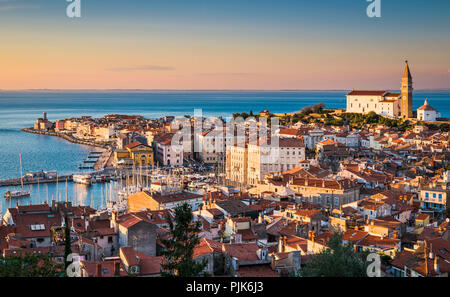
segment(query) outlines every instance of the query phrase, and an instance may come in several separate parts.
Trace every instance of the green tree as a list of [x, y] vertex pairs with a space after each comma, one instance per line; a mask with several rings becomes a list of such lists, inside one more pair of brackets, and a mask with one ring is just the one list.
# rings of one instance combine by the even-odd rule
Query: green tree
[[354, 251], [352, 244], [342, 244], [342, 233], [333, 233], [328, 243], [328, 248], [324, 249], [319, 253], [310, 257], [307, 262], [306, 267], [302, 269], [302, 276], [311, 277], [365, 277], [367, 276], [366, 272], [368, 264], [366, 259], [368, 252], [359, 253]]
[[62, 264], [55, 264], [52, 260], [51, 254], [25, 254], [24, 256], [20, 255], [8, 256], [4, 257], [0, 257], [0, 277], [57, 277], [65, 275], [63, 271], [64, 268]]
[[69, 255], [72, 253], [71, 246], [71, 240], [69, 223], [68, 218], [69, 217], [65, 216], [65, 231], [64, 229], [65, 234], [64, 238], [65, 242], [65, 266], [66, 270], [67, 268], [70, 264], [71, 263], [67, 260]]
[[323, 110], [325, 106], [325, 104], [321, 102], [322, 103], [315, 104], [312, 108], [312, 112], [315, 113], [321, 113]]
[[192, 211], [189, 205], [186, 203], [175, 208], [175, 215], [174, 220], [168, 217], [169, 231], [170, 231], [168, 239], [160, 237], [161, 242], [165, 247], [161, 253], [165, 260], [160, 273], [164, 276], [193, 277], [204, 275], [203, 271], [208, 263], [206, 259], [200, 262], [193, 259], [194, 248], [199, 244], [200, 240], [198, 234], [201, 230], [201, 225], [200, 221], [193, 222], [193, 216]]

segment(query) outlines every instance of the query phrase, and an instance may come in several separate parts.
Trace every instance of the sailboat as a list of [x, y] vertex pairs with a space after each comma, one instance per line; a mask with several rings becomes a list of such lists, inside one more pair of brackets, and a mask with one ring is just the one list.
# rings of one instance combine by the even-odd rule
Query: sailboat
[[31, 192], [29, 191], [24, 191], [23, 183], [22, 164], [22, 159], [21, 154], [19, 155], [20, 161], [20, 174], [21, 186], [21, 190], [11, 191], [7, 191], [5, 194], [5, 199], [13, 199], [29, 197], [31, 194]]

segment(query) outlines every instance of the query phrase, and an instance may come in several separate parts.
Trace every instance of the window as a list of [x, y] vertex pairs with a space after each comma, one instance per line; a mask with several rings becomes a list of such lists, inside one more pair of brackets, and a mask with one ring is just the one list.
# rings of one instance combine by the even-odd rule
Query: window
[[113, 240], [112, 236], [108, 236], [108, 243], [112, 243], [113, 241]]
[[436, 193], [433, 193], [433, 198], [436, 198]]
[[440, 202], [442, 202], [442, 194], [440, 194], [438, 195], [439, 201]]
[[425, 194], [425, 198], [428, 199], [429, 197], [429, 193], [427, 191]]

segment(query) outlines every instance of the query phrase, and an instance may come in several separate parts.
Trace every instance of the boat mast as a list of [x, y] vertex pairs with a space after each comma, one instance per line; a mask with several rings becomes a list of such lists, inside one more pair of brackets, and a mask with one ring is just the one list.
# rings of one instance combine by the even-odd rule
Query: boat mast
[[68, 181], [66, 177], [66, 202], [68, 202]]
[[57, 172], [56, 175], [56, 199], [57, 203], [59, 200], [59, 198], [58, 191], [59, 193], [58, 188], [58, 183], [59, 177]]
[[23, 176], [22, 169], [22, 157], [20, 152], [19, 156], [20, 162], [20, 172], [21, 188], [22, 193], [23, 191], [23, 181], [22, 174]]

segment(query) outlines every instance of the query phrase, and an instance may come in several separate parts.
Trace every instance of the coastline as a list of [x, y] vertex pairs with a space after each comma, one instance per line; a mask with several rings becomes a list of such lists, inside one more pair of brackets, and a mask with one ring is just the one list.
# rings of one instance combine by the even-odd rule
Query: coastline
[[39, 130], [37, 130], [30, 128], [22, 128], [21, 130], [24, 132], [35, 134], [45, 135], [49, 136], [53, 136], [57, 137], [62, 138], [70, 142], [84, 145], [99, 148], [106, 150], [110, 148], [110, 146], [105, 144], [100, 144], [93, 141], [86, 140], [82, 140], [66, 134], [57, 132], [51, 132]]

